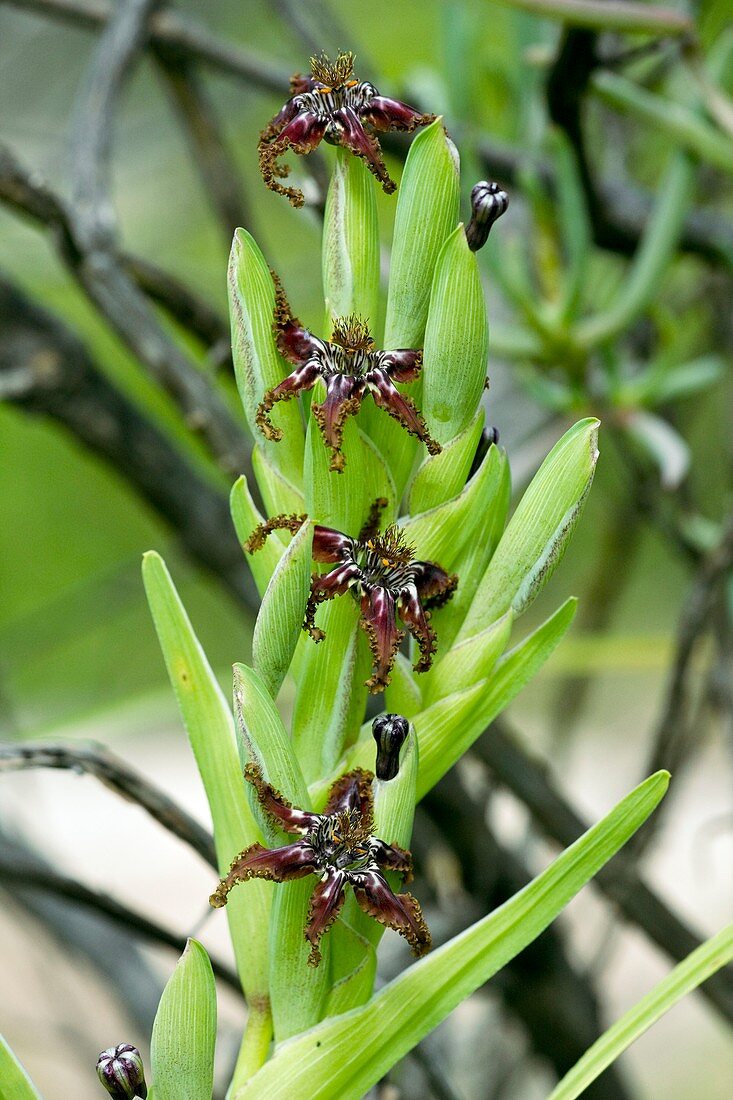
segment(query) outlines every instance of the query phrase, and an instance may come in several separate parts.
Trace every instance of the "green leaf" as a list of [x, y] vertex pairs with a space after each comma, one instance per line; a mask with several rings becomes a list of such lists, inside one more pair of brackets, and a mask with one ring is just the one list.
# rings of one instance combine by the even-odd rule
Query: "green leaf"
[[[269, 938], [269, 981], [275, 1039], [279, 1042], [313, 1025], [321, 1017], [329, 989], [328, 946], [324, 940], [323, 960], [317, 969], [308, 965], [309, 946], [304, 937], [311, 894], [316, 883], [312, 876], [292, 882], [263, 884], [271, 891], [272, 907]], [[235, 664], [234, 669], [234, 700], [242, 761], [258, 763], [264, 776], [291, 804], [304, 809], [312, 808], [306, 785], [291, 743], [275, 705], [265, 686], [253, 670], [242, 664]], [[293, 838], [278, 829], [267, 820], [249, 787], [254, 812], [270, 845], [276, 847], [292, 842]], [[257, 880], [253, 879], [237, 887], [230, 896], [249, 897], [249, 892]]]
[[[444, 131], [442, 119], [438, 119], [419, 133], [411, 144], [400, 185], [396, 209], [385, 325], [384, 346], [388, 350], [400, 348], [419, 348], [423, 347], [434, 269], [443, 244], [457, 224], [459, 208], [459, 167], [457, 150]], [[388, 462], [400, 496], [409, 477], [415, 456], [423, 446], [391, 418], [373, 406], [365, 407], [364, 423], [379, 451]], [[421, 384], [419, 380], [404, 388], [420, 408], [421, 400]]]
[[[230, 508], [236, 533], [241, 545], [245, 543], [257, 526], [264, 522], [264, 518], [254, 504], [246, 478], [242, 475], [233, 485], [230, 496]], [[286, 548], [284, 538], [278, 530], [270, 535], [263, 547], [255, 554], [247, 555], [247, 560], [260, 596], [264, 594], [272, 575]]]
[[651, 459], [658, 470], [662, 488], [671, 491], [678, 488], [688, 473], [691, 459], [690, 449], [686, 441], [672, 425], [661, 417], [644, 409], [636, 409], [625, 413], [622, 431], [639, 446], [647, 458]]
[[324, 219], [322, 251], [323, 285], [329, 331], [332, 320], [355, 312], [368, 321], [371, 333], [375, 334], [378, 308], [380, 263], [378, 224], [374, 180], [363, 162], [341, 147], [336, 150], [336, 160], [327, 195]]
[[387, 523], [396, 515], [397, 499], [395, 487], [384, 460], [371, 441], [358, 427], [353, 417], [349, 418], [344, 426], [343, 449], [346, 459], [345, 469], [339, 473], [329, 470], [330, 453], [326, 448], [315, 420], [311, 419], [308, 426], [305, 459], [306, 511], [314, 522], [332, 527], [353, 536], [357, 535], [368, 516], [371, 505], [380, 496], [389, 500], [383, 522]]
[[385, 348], [418, 348], [423, 346], [431, 289], [436, 262], [445, 240], [455, 228], [459, 214], [459, 162], [457, 150], [445, 133], [443, 121], [439, 118], [415, 137], [409, 150], [399, 190], [395, 219], [385, 329]]
[[504, 533], [478, 586], [471, 606], [457, 637], [462, 640], [478, 632], [505, 613], [511, 607], [516, 615], [522, 614], [554, 572], [569, 542], [592, 482], [598, 455], [597, 445], [598, 421], [591, 417], [576, 423], [552, 449], [527, 489]]
[[469, 249], [464, 229], [461, 224], [445, 242], [438, 258], [433, 282], [425, 337], [422, 411], [431, 435], [444, 445], [462, 432], [473, 420], [481, 398], [486, 378], [488, 343], [488, 328], [484, 295], [475, 254]]
[[727, 365], [722, 357], [711, 354], [685, 363], [658, 371], [652, 369], [639, 380], [635, 387], [633, 381], [630, 386], [631, 396], [646, 403], [659, 403], [683, 399], [708, 388], [725, 376]]
[[258, 443], [252, 450], [252, 465], [262, 497], [269, 515], [294, 512], [300, 514], [305, 510], [304, 493], [292, 482], [286, 478], [274, 462], [270, 453], [268, 456], [267, 450]]
[[562, 1079], [553, 1091], [548, 1100], [574, 1100], [625, 1050], [682, 998], [733, 959], [733, 924], [730, 924], [695, 950], [601, 1036]]
[[[206, 792], [212, 817], [219, 870], [224, 876], [238, 852], [251, 843], [262, 839], [250, 811], [240, 768], [232, 715], [191, 624], [163, 560], [153, 551], [143, 557], [143, 577], [146, 593], [167, 668]], [[251, 882], [248, 893], [234, 892], [226, 908], [239, 974], [248, 997], [265, 996], [267, 988], [267, 961], [265, 941], [269, 910], [269, 899], [265, 882]]]
[[563, 247], [567, 263], [563, 276], [562, 298], [558, 311], [560, 320], [566, 322], [574, 314], [581, 299], [585, 286], [588, 263], [592, 253], [592, 233], [585, 194], [576, 153], [565, 132], [558, 125], [549, 129], [549, 147], [557, 178], [556, 196], [558, 218]]
[[569, 627], [576, 611], [577, 601], [570, 598], [542, 625], [497, 662], [488, 678], [474, 687], [444, 698], [414, 717], [421, 752], [418, 797], [422, 798], [469, 748], [477, 738], [546, 662]]
[[428, 511], [459, 493], [465, 485], [481, 435], [484, 423], [484, 410], [480, 408], [471, 424], [461, 434], [446, 445], [438, 455], [426, 457], [419, 467], [408, 491], [408, 502], [410, 514], [415, 515]]
[[422, 686], [424, 679], [421, 674], [420, 683], [412, 670], [412, 663], [400, 651], [396, 655], [390, 683], [385, 692], [385, 710], [410, 718], [416, 713], [423, 709], [422, 696]]
[[318, 645], [307, 635], [302, 635], [298, 657], [297, 690], [292, 721], [292, 737], [294, 747], [309, 783], [332, 770], [342, 753], [344, 742], [357, 733], [362, 720], [367, 693], [364, 684], [368, 674], [364, 666], [368, 647], [360, 635], [357, 606], [348, 594], [328, 603], [318, 610], [317, 623], [326, 636]]
[[615, 30], [627, 33], [666, 35], [688, 34], [694, 32], [689, 16], [670, 8], [627, 0], [611, 5], [604, 0], [501, 0], [501, 2], [544, 18], [561, 20], [565, 25], [592, 28], [598, 30]]
[[278, 384], [291, 372], [277, 351], [272, 330], [275, 305], [275, 289], [269, 268], [257, 244], [247, 231], [240, 228], [235, 231], [230, 256], [227, 278], [231, 319], [233, 359], [238, 390], [253, 437], [267, 452], [270, 463], [281, 471], [297, 487], [301, 482], [303, 465], [304, 433], [298, 402], [280, 402], [272, 411], [271, 418], [276, 427], [282, 430], [283, 438], [278, 442], [265, 440], [256, 424], [257, 410], [266, 390]]
[[0, 1033], [0, 1097], [4, 1100], [41, 1100], [41, 1094], [37, 1091], [30, 1078], [3, 1036]]
[[430, 670], [424, 692], [424, 701], [426, 707], [448, 694], [468, 688], [489, 676], [509, 641], [513, 620], [511, 609], [498, 620], [479, 633], [453, 646]]
[[376, 994], [365, 1006], [324, 1022], [283, 1047], [232, 1100], [246, 1100], [267, 1095], [268, 1100], [357, 1100], [409, 1051], [451, 1013], [456, 1006], [487, 981], [538, 936], [648, 818], [665, 793], [669, 778], [666, 772], [658, 772], [630, 793], [611, 813], [568, 848], [548, 868], [508, 902], [412, 966]]
[[155, 1100], [211, 1100], [213, 1088], [214, 1058], [216, 1040], [217, 1010], [215, 981], [209, 958], [204, 948], [195, 939], [190, 939], [162, 994], [153, 1026], [151, 1042], [151, 1063]]
[[310, 588], [313, 526], [310, 522], [304, 522], [278, 563], [265, 593], [255, 624], [253, 640], [253, 666], [272, 696], [276, 696], [290, 665], [301, 631]]

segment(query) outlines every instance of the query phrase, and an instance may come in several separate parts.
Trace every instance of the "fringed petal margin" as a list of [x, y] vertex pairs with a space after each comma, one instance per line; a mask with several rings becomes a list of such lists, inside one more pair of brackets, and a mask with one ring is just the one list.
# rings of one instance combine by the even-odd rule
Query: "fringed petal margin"
[[430, 625], [430, 612], [423, 608], [414, 585], [409, 585], [400, 594], [398, 606], [400, 616], [418, 645], [420, 653], [419, 659], [412, 668], [417, 672], [426, 672], [431, 666], [433, 656], [437, 647], [437, 638]]
[[346, 460], [341, 449], [342, 445], [344, 425], [347, 418], [358, 413], [365, 390], [365, 380], [352, 375], [332, 374], [327, 381], [327, 392], [325, 400], [319, 404], [311, 404], [311, 412], [317, 423], [325, 443], [331, 451], [330, 471], [343, 472]]
[[234, 886], [251, 878], [260, 878], [278, 882], [284, 882], [303, 877], [316, 871], [315, 854], [311, 846], [302, 841], [276, 849], [267, 849], [258, 843], [254, 843], [238, 855], [232, 863], [230, 871], [209, 898], [210, 905], [215, 908], [226, 906], [228, 894]]
[[435, 563], [428, 561], [415, 562], [413, 573], [416, 590], [423, 606], [430, 609], [442, 606], [451, 598], [457, 587], [459, 579], [456, 574], [449, 574]]
[[338, 814], [352, 810], [358, 810], [361, 815], [369, 824], [369, 831], [371, 831], [373, 814], [373, 795], [372, 791], [373, 773], [362, 769], [357, 769], [345, 774], [335, 781], [330, 790], [326, 804], [323, 810], [324, 815]]
[[325, 637], [325, 633], [319, 628], [315, 626], [315, 615], [320, 604], [346, 592], [355, 578], [359, 575], [359, 566], [354, 562], [349, 562], [323, 575], [313, 573], [311, 579], [311, 587], [306, 608], [303, 627], [315, 642], [321, 642]]
[[425, 443], [430, 454], [434, 455], [441, 452], [441, 445], [431, 437], [424, 419], [411, 399], [399, 392], [384, 369], [374, 367], [366, 377], [367, 384], [376, 404], [394, 418], [410, 433]]
[[305, 934], [305, 938], [312, 945], [308, 960], [310, 966], [317, 967], [321, 960], [320, 942], [323, 936], [330, 928], [338, 916], [344, 901], [344, 889], [347, 879], [345, 872], [332, 868], [328, 868], [314, 890], [310, 902]]
[[301, 111], [292, 118], [280, 133], [272, 139], [260, 139], [258, 150], [260, 171], [267, 188], [286, 197], [295, 208], [303, 206], [304, 198], [303, 192], [297, 188], [285, 186], [278, 181], [287, 177], [290, 171], [289, 166], [278, 164], [278, 160], [291, 148], [296, 154], [307, 154], [317, 147], [326, 132], [327, 120], [319, 118], [310, 112]]
[[360, 111], [360, 115], [376, 129], [382, 131], [399, 130], [409, 132], [420, 126], [428, 125], [435, 121], [436, 115], [423, 113], [405, 103], [383, 96], [375, 95], [368, 106]]
[[358, 904], [369, 915], [384, 925], [396, 931], [405, 938], [410, 945], [414, 954], [419, 958], [431, 948], [431, 936], [426, 924], [419, 903], [410, 893], [395, 895], [384, 878], [378, 871], [366, 871], [350, 872], [348, 876]]
[[269, 414], [276, 403], [296, 398], [300, 393], [311, 390], [320, 374], [318, 362], [314, 360], [309, 360], [276, 386], [266, 391], [263, 399], [258, 408], [255, 419], [257, 425], [265, 437], [274, 441], [279, 441], [282, 437], [282, 431], [274, 425], [270, 419]]
[[340, 128], [339, 143], [364, 160], [368, 168], [381, 184], [385, 193], [390, 194], [396, 190], [396, 185], [387, 172], [378, 140], [373, 136], [367, 133], [360, 118], [352, 108], [344, 107], [334, 113], [334, 117]]
[[384, 588], [376, 587], [362, 596], [360, 624], [368, 636], [374, 662], [372, 675], [365, 685], [371, 693], [377, 693], [385, 689], [390, 682], [390, 674], [398, 647], [405, 633], [397, 627], [395, 615], [395, 600], [393, 595]]
[[258, 801], [269, 820], [274, 826], [291, 833], [299, 832], [306, 833], [318, 823], [319, 815], [312, 812], [295, 808], [271, 785], [266, 782], [258, 765], [249, 762], [244, 768], [244, 777], [254, 787]]
[[245, 552], [253, 554], [262, 548], [270, 534], [276, 530], [288, 530], [291, 534], [295, 535], [303, 524], [309, 517], [305, 514], [296, 514], [282, 514], [274, 517], [256, 527], [243, 545]]
[[394, 871], [400, 874], [405, 885], [413, 880], [413, 863], [412, 854], [396, 845], [389, 845], [379, 839], [373, 839], [371, 843], [371, 852], [380, 868], [384, 870]]
[[378, 359], [378, 366], [389, 378], [400, 383], [406, 383], [418, 379], [423, 363], [423, 351], [419, 349], [397, 349], [390, 351], [382, 352]]

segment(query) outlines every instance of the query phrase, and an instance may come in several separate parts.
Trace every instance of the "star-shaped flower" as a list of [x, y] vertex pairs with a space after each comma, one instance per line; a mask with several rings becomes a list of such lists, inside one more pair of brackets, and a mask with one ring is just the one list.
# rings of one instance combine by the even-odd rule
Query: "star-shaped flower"
[[300, 835], [300, 840], [277, 849], [268, 849], [255, 842], [236, 857], [228, 874], [210, 897], [210, 904], [217, 908], [225, 905], [230, 890], [239, 883], [255, 877], [284, 883], [313, 873], [320, 878], [311, 898], [304, 937], [310, 944], [309, 964], [316, 967], [321, 960], [320, 941], [335, 921], [344, 902], [346, 886], [351, 886], [358, 904], [369, 916], [400, 933], [408, 941], [416, 957], [424, 954], [431, 947], [431, 938], [417, 900], [409, 893], [395, 894], [385, 878], [385, 871], [399, 872], [406, 883], [412, 876], [412, 858], [409, 852], [374, 837], [372, 773], [359, 769], [345, 774], [332, 785], [324, 811], [320, 814], [292, 807], [282, 795], [265, 781], [259, 766], [247, 764], [244, 777], [254, 786], [258, 801], [273, 824], [288, 833]]
[[[373, 505], [368, 521], [356, 539], [329, 527], [314, 525], [312, 556], [316, 562], [334, 564], [334, 568], [325, 574], [313, 573], [304, 626], [316, 642], [323, 640], [325, 633], [314, 624], [318, 605], [350, 590], [360, 604], [360, 625], [368, 635], [373, 657], [372, 674], [366, 685], [372, 694], [381, 691], [389, 684], [392, 665], [405, 632], [397, 626], [397, 615], [418, 643], [420, 655], [413, 668], [417, 673], [430, 669], [438, 641], [430, 623], [430, 609], [441, 606], [451, 598], [458, 582], [457, 575], [450, 575], [435, 562], [415, 560], [415, 548], [407, 543], [400, 527], [392, 524], [380, 535], [378, 531], [379, 514], [387, 502], [381, 499]], [[243, 547], [251, 554], [260, 549], [271, 531], [285, 528], [295, 534], [307, 517], [302, 515], [280, 515], [257, 527]]]
[[278, 181], [288, 175], [290, 169], [277, 163], [289, 148], [297, 154], [308, 154], [324, 139], [331, 144], [344, 146], [363, 159], [388, 194], [394, 192], [396, 186], [386, 170], [378, 140], [371, 131], [411, 130], [433, 122], [436, 116], [422, 113], [402, 102], [381, 96], [372, 83], [353, 79], [354, 53], [339, 53], [334, 63], [325, 54], [310, 59], [311, 76], [297, 74], [291, 78], [291, 97], [261, 133], [258, 148], [261, 173], [266, 184], [271, 190], [287, 196], [293, 207], [303, 206], [304, 198], [301, 190], [285, 186]]
[[310, 405], [326, 445], [331, 451], [330, 469], [340, 472], [345, 468], [345, 457], [341, 450], [345, 420], [359, 411], [363, 398], [370, 392], [375, 403], [425, 444], [431, 455], [441, 452], [441, 445], [431, 437], [424, 420], [413, 401], [398, 390], [393, 382], [410, 382], [418, 377], [422, 367], [422, 351], [418, 349], [382, 351], [376, 349], [365, 321], [353, 314], [335, 321], [331, 341], [322, 340], [310, 333], [293, 315], [279, 280], [274, 276], [276, 291], [274, 331], [279, 351], [296, 369], [280, 383], [266, 392], [256, 415], [256, 423], [268, 439], [279, 441], [283, 433], [271, 423], [269, 414], [276, 403], [297, 397], [301, 393], [311, 390], [319, 378], [326, 383], [326, 396], [323, 402]]

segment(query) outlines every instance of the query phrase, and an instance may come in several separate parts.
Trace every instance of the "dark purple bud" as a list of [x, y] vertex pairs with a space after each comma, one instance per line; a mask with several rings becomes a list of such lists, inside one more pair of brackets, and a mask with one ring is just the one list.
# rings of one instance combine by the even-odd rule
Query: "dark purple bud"
[[469, 248], [475, 252], [482, 248], [487, 241], [490, 229], [496, 220], [507, 210], [509, 202], [508, 196], [498, 183], [485, 181], [481, 181], [473, 187], [471, 194], [472, 217], [465, 231]]
[[96, 1069], [100, 1080], [110, 1096], [117, 1100], [132, 1100], [137, 1097], [145, 1100], [148, 1094], [144, 1076], [143, 1062], [139, 1050], [130, 1044], [121, 1044], [103, 1051], [99, 1056]]
[[381, 780], [391, 780], [397, 776], [399, 769], [399, 760], [400, 750], [409, 732], [409, 722], [400, 715], [392, 713], [386, 713], [375, 718], [372, 724], [372, 732], [377, 745], [376, 768], [376, 775]]

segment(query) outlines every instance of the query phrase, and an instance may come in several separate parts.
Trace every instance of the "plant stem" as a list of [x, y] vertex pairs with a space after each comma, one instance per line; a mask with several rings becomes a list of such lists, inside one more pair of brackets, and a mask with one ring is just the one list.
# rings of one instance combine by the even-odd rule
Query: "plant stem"
[[233, 1100], [238, 1090], [256, 1073], [266, 1060], [273, 1033], [272, 1019], [269, 998], [265, 996], [257, 999], [251, 998], [249, 1005], [249, 1013], [240, 1049], [230, 1085], [227, 1094], [227, 1100]]

